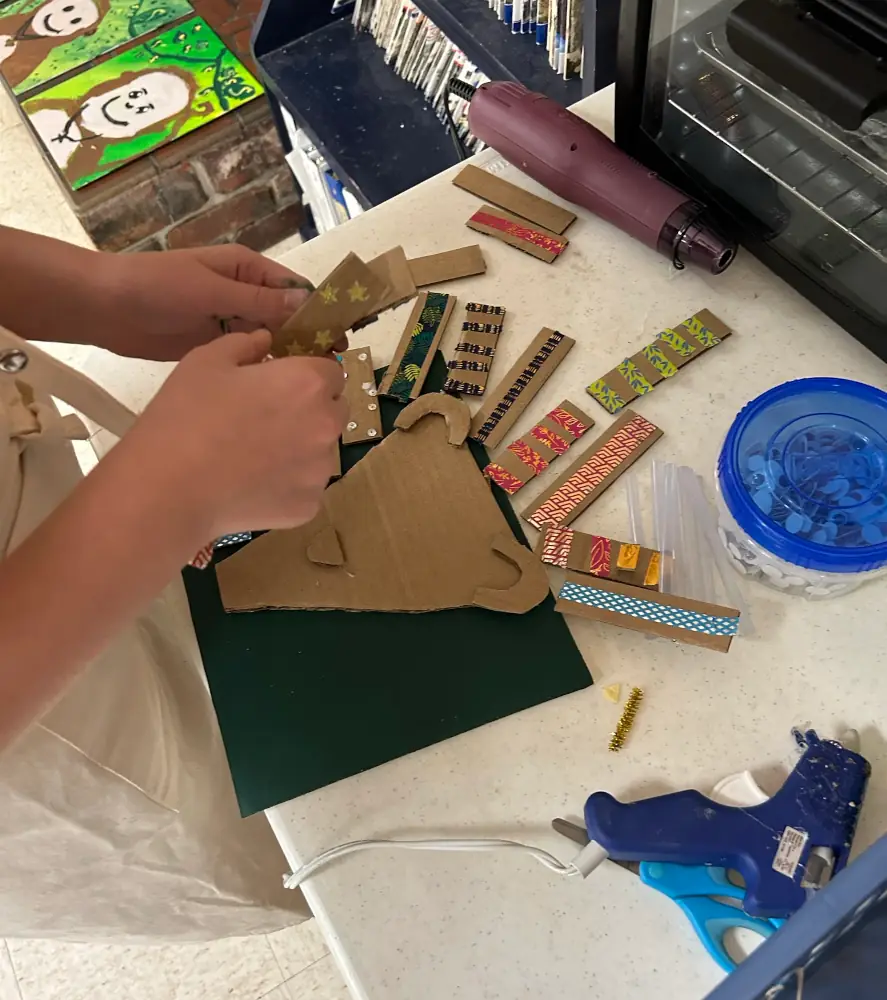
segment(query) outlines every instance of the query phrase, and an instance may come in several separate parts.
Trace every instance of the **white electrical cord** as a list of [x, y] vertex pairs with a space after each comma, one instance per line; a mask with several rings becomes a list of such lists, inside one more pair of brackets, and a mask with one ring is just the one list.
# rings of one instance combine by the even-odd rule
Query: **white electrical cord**
[[580, 876], [585, 877], [607, 858], [607, 853], [593, 841], [583, 849], [572, 863], [566, 864], [551, 854], [537, 847], [508, 840], [476, 839], [400, 840], [377, 840], [373, 839], [346, 843], [327, 850], [295, 871], [284, 876], [284, 888], [297, 889], [304, 881], [332, 862], [351, 854], [372, 849], [397, 849], [427, 851], [451, 851], [474, 852], [509, 851], [528, 854], [551, 871], [562, 876]]

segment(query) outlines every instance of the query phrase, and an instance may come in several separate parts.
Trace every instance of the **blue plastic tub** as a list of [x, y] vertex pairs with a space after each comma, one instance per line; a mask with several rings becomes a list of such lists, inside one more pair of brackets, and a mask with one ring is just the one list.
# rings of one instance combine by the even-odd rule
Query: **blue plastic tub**
[[780, 384], [747, 404], [735, 419], [722, 446], [717, 472], [721, 511], [719, 532], [733, 564], [739, 571], [777, 588], [812, 598], [824, 598], [848, 592], [866, 580], [887, 571], [887, 393], [866, 384], [835, 378], [810, 378]]

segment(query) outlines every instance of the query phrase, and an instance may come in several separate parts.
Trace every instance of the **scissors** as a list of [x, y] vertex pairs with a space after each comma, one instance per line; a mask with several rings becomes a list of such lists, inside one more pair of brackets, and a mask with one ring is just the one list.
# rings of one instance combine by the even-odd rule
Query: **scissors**
[[[725, 868], [700, 865], [651, 862], [625, 862], [611, 859], [614, 863], [638, 876], [642, 882], [674, 900], [687, 916], [700, 940], [712, 958], [728, 974], [738, 967], [726, 949], [725, 940], [728, 933], [737, 928], [747, 929], [767, 939], [785, 922], [780, 919], [766, 919], [749, 916], [741, 908], [745, 895], [745, 888], [739, 875], [734, 882]], [[562, 819], [555, 819], [552, 824], [555, 830], [583, 847], [590, 841], [585, 828]], [[738, 900], [738, 905], [734, 906], [715, 898]]]

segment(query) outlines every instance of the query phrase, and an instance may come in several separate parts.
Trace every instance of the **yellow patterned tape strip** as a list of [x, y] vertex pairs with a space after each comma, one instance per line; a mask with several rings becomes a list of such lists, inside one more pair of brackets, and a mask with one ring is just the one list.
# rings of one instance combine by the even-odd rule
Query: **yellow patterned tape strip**
[[651, 557], [645, 576], [644, 582], [644, 586], [651, 587], [655, 587], [659, 585], [660, 566], [660, 552], [654, 552]]
[[717, 337], [694, 315], [683, 322], [681, 325], [701, 346], [708, 348], [717, 345], [721, 340]]
[[626, 544], [620, 544], [617, 560], [617, 568], [621, 570], [635, 570], [640, 553], [640, 546], [637, 544]]
[[621, 397], [600, 378], [587, 387], [586, 391], [602, 405], [609, 413], [614, 414], [626, 405], [626, 401]]

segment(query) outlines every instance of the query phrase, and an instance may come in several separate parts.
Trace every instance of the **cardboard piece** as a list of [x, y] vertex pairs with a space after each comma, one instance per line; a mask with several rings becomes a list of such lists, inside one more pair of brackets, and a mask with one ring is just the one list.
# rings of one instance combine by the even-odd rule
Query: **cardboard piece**
[[536, 529], [548, 525], [568, 525], [596, 499], [654, 443], [662, 436], [662, 431], [653, 423], [630, 410], [626, 411], [606, 430], [595, 441], [553, 485], [521, 514]]
[[461, 332], [452, 360], [447, 362], [448, 376], [443, 388], [447, 393], [480, 396], [484, 393], [499, 337], [502, 331], [506, 311], [504, 307], [468, 302]]
[[317, 288], [287, 322], [274, 333], [271, 351], [275, 356], [325, 356], [329, 354], [335, 342], [343, 337], [348, 329], [369, 313], [376, 311], [374, 304], [382, 300], [387, 290], [384, 280], [371, 270], [357, 255], [350, 253]]
[[562, 234], [577, 217], [573, 212], [535, 195], [487, 171], [472, 165], [466, 165], [453, 180], [454, 185], [474, 194], [483, 200], [558, 234]]
[[385, 289], [380, 298], [374, 301], [367, 315], [354, 323], [352, 329], [356, 331], [375, 321], [380, 313], [407, 302], [417, 294], [417, 289], [403, 249], [398, 246], [378, 256], [367, 263], [368, 267], [384, 285]]
[[727, 653], [738, 630], [740, 612], [735, 609], [642, 589], [621, 582], [569, 573], [558, 595], [556, 610], [566, 615], [571, 614]]
[[594, 425], [594, 421], [591, 417], [568, 400], [564, 400], [544, 417], [523, 437], [513, 442], [484, 468], [484, 474], [495, 484], [512, 495], [546, 468]]
[[663, 380], [674, 376], [679, 369], [730, 335], [732, 331], [709, 311], [704, 309], [686, 320], [674, 329], [667, 329], [659, 334], [658, 339], [621, 363], [605, 375], [588, 386], [586, 391], [611, 413], [616, 413], [633, 400], [648, 393]]
[[573, 339], [557, 331], [544, 327], [495, 388], [488, 394], [489, 400], [477, 413], [472, 421], [470, 437], [489, 448], [495, 448], [501, 443], [507, 433], [575, 343]]
[[486, 273], [486, 263], [479, 245], [476, 244], [408, 260], [412, 280], [417, 288], [470, 276]]
[[467, 222], [468, 227], [474, 230], [496, 238], [545, 262], [551, 263], [559, 257], [569, 243], [566, 238], [542, 227], [529, 224], [526, 220], [489, 205], [482, 205]]
[[341, 361], [346, 379], [344, 397], [348, 405], [348, 421], [341, 440], [345, 445], [366, 441], [374, 442], [383, 439], [382, 424], [372, 357], [369, 347], [350, 349], [341, 355]]
[[437, 292], [422, 292], [417, 298], [391, 362], [379, 388], [380, 394], [396, 398], [403, 402], [416, 399], [421, 391], [437, 348], [456, 302], [455, 296]]
[[423, 612], [471, 605], [514, 614], [524, 613], [543, 601], [549, 593], [545, 568], [513, 535], [465, 443], [470, 417], [465, 403], [444, 394], [428, 394], [402, 411], [393, 432], [325, 492], [322, 509], [313, 522], [290, 531], [270, 531], [221, 564], [216, 571], [224, 607], [231, 612], [269, 608], [303, 608]]
[[567, 527], [547, 526], [542, 532], [535, 550], [543, 563], [572, 571], [620, 581], [635, 586], [658, 590], [660, 577], [660, 552], [632, 543], [625, 543], [602, 536], [584, 533]]

